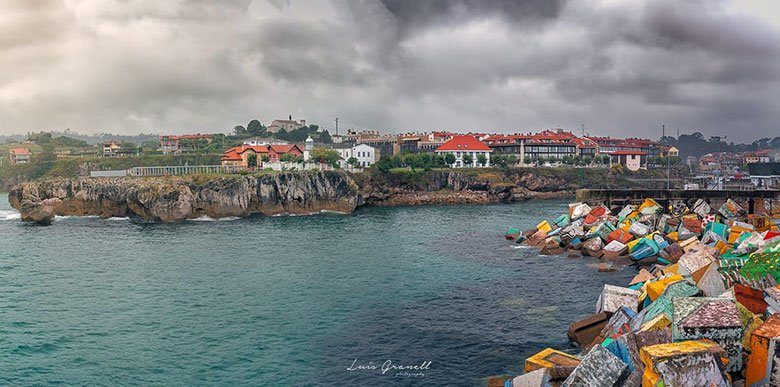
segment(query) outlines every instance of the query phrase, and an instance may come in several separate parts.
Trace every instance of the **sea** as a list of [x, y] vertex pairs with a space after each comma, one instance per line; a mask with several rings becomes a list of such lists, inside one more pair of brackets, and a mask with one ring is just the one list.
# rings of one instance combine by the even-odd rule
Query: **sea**
[[565, 336], [570, 323], [594, 312], [596, 300], [605, 283], [624, 286], [637, 272], [633, 267], [605, 274], [589, 266], [597, 259], [539, 255], [537, 250], [507, 243], [502, 236], [509, 226], [530, 229], [541, 219], [552, 219], [568, 210], [566, 200], [542, 200], [500, 205], [460, 205], [359, 208], [355, 213], [217, 219], [203, 218], [177, 223], [150, 223], [131, 218], [57, 217], [50, 226], [22, 223], [18, 213], [9, 206], [7, 194], [0, 194], [0, 385], [319, 386], [482, 386], [489, 375], [522, 374], [525, 358], [547, 347], [577, 353]]

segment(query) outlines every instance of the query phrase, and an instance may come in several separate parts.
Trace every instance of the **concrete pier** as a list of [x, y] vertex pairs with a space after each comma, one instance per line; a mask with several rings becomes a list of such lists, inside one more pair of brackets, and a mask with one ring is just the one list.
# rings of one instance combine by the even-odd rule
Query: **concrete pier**
[[719, 205], [729, 199], [746, 204], [749, 212], [753, 213], [755, 201], [759, 199], [763, 200], [767, 209], [771, 211], [780, 204], [780, 190], [685, 190], [673, 189], [669, 190], [663, 189], [581, 189], [576, 191], [576, 201], [597, 204], [602, 203], [610, 207], [641, 203], [647, 198], [651, 198], [666, 206], [672, 201], [683, 200], [688, 201], [702, 199], [713, 205]]

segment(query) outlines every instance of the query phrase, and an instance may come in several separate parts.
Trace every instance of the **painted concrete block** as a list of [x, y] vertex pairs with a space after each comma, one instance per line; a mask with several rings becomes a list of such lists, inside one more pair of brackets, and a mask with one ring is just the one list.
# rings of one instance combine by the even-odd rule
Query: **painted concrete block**
[[729, 361], [727, 370], [736, 372], [742, 369], [742, 353], [743, 325], [735, 303], [731, 301], [717, 298], [673, 298], [673, 312], [674, 318], [673, 337], [677, 340], [684, 340], [707, 339], [714, 341], [726, 350]]
[[596, 313], [606, 312], [610, 313], [614, 313], [621, 307], [626, 307], [634, 311], [638, 311], [638, 300], [639, 292], [628, 288], [605, 284], [602, 292], [597, 302], [596, 309]]
[[697, 340], [647, 346], [640, 349], [640, 357], [645, 368], [643, 376], [643, 386], [659, 386], [661, 382], [664, 386], [686, 387], [714, 386], [721, 387], [729, 387], [730, 383], [726, 371], [725, 364], [727, 360], [725, 350], [716, 343], [708, 340]]
[[540, 369], [521, 375], [520, 375], [512, 379], [511, 387], [546, 387], [550, 385], [549, 383], [550, 379], [547, 373], [546, 369]]
[[780, 338], [780, 313], [769, 317], [766, 322], [762, 324], [752, 332], [750, 340], [750, 353], [747, 364], [745, 377], [747, 386], [753, 386], [780, 385], [780, 348], [777, 343]]
[[582, 360], [567, 379], [563, 382], [562, 387], [588, 387], [592, 386], [615, 387], [622, 387], [628, 378], [630, 374], [628, 366], [612, 353], [602, 346], [595, 346]]
[[525, 371], [526, 373], [540, 369], [546, 369], [548, 374], [552, 380], [561, 380], [566, 379], [580, 362], [579, 358], [569, 354], [549, 348], [547, 348], [528, 358], [525, 363]]

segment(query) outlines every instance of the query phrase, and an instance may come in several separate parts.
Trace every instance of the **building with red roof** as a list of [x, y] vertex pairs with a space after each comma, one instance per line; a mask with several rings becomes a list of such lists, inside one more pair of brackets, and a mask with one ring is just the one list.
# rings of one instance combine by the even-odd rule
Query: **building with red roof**
[[204, 141], [206, 145], [211, 144], [213, 140], [213, 135], [209, 134], [199, 134], [171, 135], [159, 135], [159, 141], [160, 145], [159, 149], [165, 154], [180, 154], [184, 149], [184, 143], [191, 145], [191, 147], [196, 148], [200, 145], [200, 141]]
[[10, 159], [12, 164], [25, 164], [30, 162], [32, 154], [29, 149], [25, 148], [10, 148], [9, 151]]
[[[490, 155], [493, 151], [488, 145], [479, 140], [475, 137], [470, 135], [453, 135], [451, 139], [446, 142], [435, 149], [435, 153], [439, 155], [454, 154], [455, 160], [451, 167], [455, 168], [460, 167], [476, 167], [481, 166], [486, 167], [490, 165]], [[480, 156], [485, 156], [485, 161], [484, 165], [480, 165], [479, 160]]]
[[585, 157], [595, 157], [598, 153], [598, 143], [587, 138], [578, 137], [571, 132], [556, 127], [556, 129], [546, 130], [533, 134], [491, 135], [483, 139], [497, 154], [510, 154], [515, 156], [520, 160], [530, 159], [535, 160], [561, 159], [574, 156]]
[[226, 150], [221, 157], [221, 161], [222, 165], [227, 165], [249, 167], [249, 156], [252, 154], [258, 155], [258, 162], [266, 158], [271, 162], [280, 162], [283, 155], [290, 154], [299, 158], [303, 158], [303, 150], [298, 144], [271, 144], [269, 145], [255, 145], [257, 146], [242, 145]]

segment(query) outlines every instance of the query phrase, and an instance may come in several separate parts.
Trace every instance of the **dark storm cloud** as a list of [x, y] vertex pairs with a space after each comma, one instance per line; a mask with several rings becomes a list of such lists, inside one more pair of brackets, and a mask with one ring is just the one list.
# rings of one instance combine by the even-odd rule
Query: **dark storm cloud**
[[780, 95], [780, 15], [771, 0], [708, 1], [635, 0], [503, 1], [457, 0], [404, 1], [400, 0], [242, 0], [217, 2], [201, 0], [107, 0], [13, 1], [0, 3], [0, 132], [71, 128], [84, 130], [179, 131], [223, 130], [256, 117], [266, 122], [289, 114], [328, 126], [337, 115], [345, 125], [393, 130], [451, 129], [456, 130], [526, 131], [559, 125], [577, 129], [583, 122], [593, 133], [621, 135], [650, 135], [662, 124], [684, 131], [699, 130], [709, 134], [732, 134], [745, 140], [775, 134], [780, 115], [773, 105]]
[[527, 23], [537, 19], [549, 19], [558, 17], [566, 1], [560, 0], [534, 0], [526, 1], [504, 0], [436, 0], [418, 1], [396, 0], [381, 0], [382, 4], [405, 29], [423, 28], [438, 23], [447, 24], [465, 22], [476, 17], [506, 17], [517, 23]]

